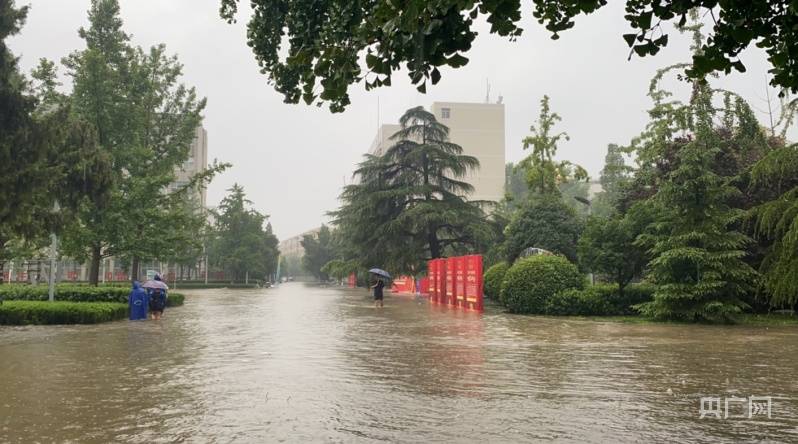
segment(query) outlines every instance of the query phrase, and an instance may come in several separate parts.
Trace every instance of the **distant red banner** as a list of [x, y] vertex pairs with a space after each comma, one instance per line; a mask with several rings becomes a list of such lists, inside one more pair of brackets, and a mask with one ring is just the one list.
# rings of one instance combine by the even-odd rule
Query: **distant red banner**
[[349, 288], [355, 288], [357, 285], [357, 277], [355, 273], [351, 273], [348, 278], [348, 284]]
[[483, 292], [482, 255], [469, 255], [444, 259], [433, 259], [428, 262], [429, 296], [430, 303], [443, 304], [471, 310], [483, 311]]
[[390, 290], [395, 293], [415, 293], [415, 283], [413, 278], [408, 276], [400, 276], [393, 280], [393, 284]]

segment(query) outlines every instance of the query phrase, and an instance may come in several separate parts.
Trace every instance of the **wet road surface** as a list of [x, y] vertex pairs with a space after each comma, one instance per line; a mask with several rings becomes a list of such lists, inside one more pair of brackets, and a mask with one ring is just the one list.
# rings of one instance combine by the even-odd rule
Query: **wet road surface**
[[[276, 289], [188, 291], [184, 307], [168, 309], [162, 322], [117, 322], [93, 326], [0, 327], [0, 442], [379, 442], [536, 442], [543, 440], [582, 442], [735, 442], [741, 440], [798, 442], [798, 328], [730, 327], [678, 325], [639, 325], [560, 318], [513, 316], [490, 308], [484, 315], [428, 305], [424, 299], [387, 294], [385, 309], [374, 309], [365, 290], [322, 288], [289, 282]], [[751, 418], [699, 419], [700, 397], [742, 397], [772, 396], [771, 419], [759, 414]], [[730, 415], [743, 413], [739, 403], [732, 402]]]

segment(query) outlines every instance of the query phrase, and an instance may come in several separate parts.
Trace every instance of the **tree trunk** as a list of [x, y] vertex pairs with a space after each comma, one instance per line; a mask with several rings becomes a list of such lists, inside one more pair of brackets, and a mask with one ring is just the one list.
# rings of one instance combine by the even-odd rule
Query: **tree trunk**
[[428, 241], [430, 252], [430, 257], [433, 259], [440, 258], [441, 254], [439, 241], [436, 233], [433, 227], [428, 227]]
[[132, 259], [131, 266], [131, 278], [135, 281], [140, 280], [140, 258], [136, 255], [134, 255]]
[[102, 259], [101, 253], [102, 253], [100, 244], [93, 244], [91, 250], [91, 258], [89, 274], [89, 284], [93, 286], [97, 286], [99, 282], [100, 267], [100, 263]]

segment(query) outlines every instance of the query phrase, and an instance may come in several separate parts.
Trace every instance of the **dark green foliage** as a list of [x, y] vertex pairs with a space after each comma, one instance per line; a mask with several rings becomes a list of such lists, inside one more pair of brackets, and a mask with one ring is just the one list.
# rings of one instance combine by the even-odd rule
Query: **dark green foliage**
[[[131, 290], [129, 284], [123, 287], [119, 286], [96, 286], [60, 284], [56, 287], [56, 301], [81, 302], [100, 302], [127, 303], [129, 294]], [[27, 285], [13, 284], [0, 287], [0, 298], [5, 300], [48, 301], [48, 287], [44, 285]], [[185, 295], [168, 291], [167, 306], [178, 306], [183, 305]]]
[[794, 306], [798, 299], [798, 145], [790, 145], [773, 151], [755, 165], [752, 173], [754, 189], [766, 189], [774, 194], [771, 198], [750, 210], [749, 215], [754, 221], [757, 235], [771, 242], [765, 258], [760, 267], [765, 288], [772, 296], [770, 303], [775, 306]]
[[302, 265], [305, 270], [321, 281], [326, 281], [330, 275], [329, 271], [324, 271], [324, 266], [332, 260], [335, 256], [332, 233], [326, 225], [322, 225], [318, 233], [305, 235], [301, 241], [304, 252], [302, 259]]
[[451, 254], [461, 254], [474, 251], [494, 234], [479, 203], [469, 201], [464, 197], [474, 188], [461, 179], [469, 172], [480, 165], [474, 157], [463, 155], [462, 148], [448, 140], [448, 128], [437, 121], [434, 115], [420, 107], [408, 109], [400, 120], [402, 129], [391, 137], [393, 144], [381, 156], [367, 155], [356, 171], [354, 184], [346, 186], [341, 196], [342, 206], [332, 214], [344, 253], [340, 259], [356, 260], [368, 268], [376, 266], [397, 273], [416, 275], [425, 268], [427, 260]]
[[[513, 40], [523, 33], [519, 26], [524, 8], [557, 39], [561, 33], [573, 27], [576, 15], [593, 13], [608, 4], [608, 0], [534, 0], [532, 6], [518, 0], [500, 1], [411, 0], [400, 2], [381, 0], [358, 2], [339, 0], [316, 2], [285, 0], [251, 2], [254, 12], [248, 24], [247, 38], [260, 68], [288, 103], [329, 103], [332, 111], [341, 111], [350, 103], [348, 89], [351, 84], [365, 81], [367, 89], [392, 84], [392, 73], [405, 68], [411, 81], [424, 93], [428, 81], [437, 84], [443, 67], [458, 68], [468, 63], [467, 53], [477, 35], [477, 22], [488, 21], [491, 32]], [[772, 85], [798, 91], [798, 75], [795, 70], [798, 38], [798, 15], [791, 0], [752, 1], [748, 0], [626, 0], [625, 18], [633, 30], [622, 35], [630, 50], [629, 56], [656, 55], [668, 42], [668, 35], [663, 32], [669, 23], [678, 28], [684, 27], [688, 16], [695, 8], [702, 16], [713, 10], [713, 29], [709, 39], [699, 42], [702, 51], [697, 51], [686, 73], [693, 78], [702, 79], [712, 72], [746, 71], [738, 55], [753, 43], [766, 51], [771, 65]], [[220, 16], [229, 21], [234, 21], [239, 0], [221, 0]], [[368, 71], [363, 73], [360, 59], [364, 59]]]
[[617, 316], [638, 314], [633, 306], [652, 301], [655, 288], [649, 284], [633, 284], [628, 286], [622, 294], [618, 291], [618, 286], [613, 284], [599, 284], [593, 286], [589, 286], [583, 289], [571, 289], [558, 293], [547, 302], [546, 309], [546, 314], [555, 315], [586, 316]]
[[509, 260], [515, 260], [527, 247], [536, 247], [565, 255], [569, 260], [577, 261], [577, 243], [583, 227], [574, 210], [563, 203], [559, 195], [551, 194], [550, 195], [534, 196], [519, 209], [506, 229], [505, 251]]
[[583, 289], [570, 289], [559, 292], [554, 295], [546, 301], [545, 310], [545, 314], [549, 315], [568, 316], [605, 316], [615, 314], [611, 306], [607, 297], [607, 293], [596, 286]]
[[484, 275], [483, 289], [486, 296], [493, 299], [498, 299], [506, 272], [509, 270], [510, 266], [509, 262], [500, 262], [487, 269]]
[[547, 301], [558, 292], [573, 288], [582, 288], [584, 284], [584, 277], [573, 264], [563, 257], [539, 255], [519, 260], [506, 272], [499, 299], [508, 311], [512, 313], [533, 314], [544, 314]]
[[611, 218], [591, 217], [587, 222], [578, 244], [579, 260], [581, 265], [586, 269], [594, 273], [605, 275], [608, 280], [617, 284], [622, 292], [625, 286], [633, 279], [641, 275], [648, 261], [645, 248], [635, 243], [637, 237], [645, 226], [641, 227], [635, 223], [632, 216], [623, 217], [616, 215]]
[[[89, 12], [89, 27], [78, 30], [87, 47], [64, 58], [63, 62], [72, 81], [72, 93], [65, 100], [71, 107], [75, 116], [90, 128], [111, 172], [107, 181], [82, 194], [76, 215], [77, 222], [68, 226], [63, 237], [63, 251], [79, 260], [90, 260], [89, 280], [97, 285], [100, 259], [112, 255], [130, 260], [132, 275], [139, 276], [139, 263], [143, 260], [168, 260], [172, 262], [191, 263], [202, 253], [201, 232], [206, 218], [198, 204], [188, 197], [207, 184], [216, 173], [225, 169], [227, 164], [216, 164], [189, 178], [185, 185], [174, 186], [179, 168], [189, 158], [189, 149], [206, 103], [195, 90], [180, 83], [183, 68], [176, 57], [168, 55], [164, 44], [145, 49], [131, 45], [129, 34], [124, 33], [118, 0], [92, 0]], [[52, 73], [54, 68], [44, 63], [40, 72]]]
[[128, 305], [122, 303], [92, 302], [7, 301], [0, 305], [0, 325], [88, 324], [92, 324], [124, 319], [128, 316]]
[[346, 279], [350, 274], [364, 271], [364, 269], [358, 262], [353, 260], [347, 261], [336, 259], [328, 262], [322, 267], [321, 271], [331, 277], [340, 280]]
[[682, 111], [691, 118], [686, 120], [694, 135], [692, 139], [682, 145], [677, 152], [678, 166], [667, 177], [654, 198], [664, 210], [652, 228], [652, 233], [640, 237], [640, 243], [651, 245], [652, 260], [649, 265], [649, 278], [657, 287], [654, 301], [641, 306], [642, 313], [651, 317], [694, 321], [730, 322], [748, 305], [742, 300], [753, 291], [756, 272], [743, 261], [750, 239], [737, 229], [742, 212], [728, 204], [740, 191], [729, 185], [729, 180], [713, 171], [713, 162], [720, 148], [713, 120], [715, 110], [711, 102], [711, 91], [696, 84], [692, 103]]
[[212, 265], [222, 268], [235, 282], [244, 282], [246, 278], [268, 280], [276, 271], [279, 252], [277, 248], [279, 242], [272, 232], [271, 226], [267, 221], [268, 217], [249, 207], [251, 203], [246, 197], [243, 188], [235, 183], [232, 188], [228, 189], [229, 194], [223, 199], [215, 213], [216, 222], [209, 247], [209, 261]]

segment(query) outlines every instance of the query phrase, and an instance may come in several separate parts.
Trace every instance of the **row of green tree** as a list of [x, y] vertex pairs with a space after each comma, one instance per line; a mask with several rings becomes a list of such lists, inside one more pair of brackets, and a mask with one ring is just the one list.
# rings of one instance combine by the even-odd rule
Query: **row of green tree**
[[[102, 258], [113, 255], [127, 261], [136, 276], [142, 260], [188, 261], [202, 252], [195, 236], [205, 223], [205, 216], [191, 192], [203, 186], [228, 165], [215, 165], [178, 188], [166, 191], [176, 180], [176, 171], [188, 159], [190, 146], [201, 120], [206, 101], [180, 82], [183, 66], [160, 45], [146, 49], [132, 45], [123, 28], [117, 0], [93, 0], [88, 14], [89, 26], [78, 31], [86, 46], [65, 56], [60, 62], [71, 82], [68, 86], [59, 84], [57, 63], [43, 59], [29, 79], [18, 71], [17, 62], [3, 42], [2, 55], [3, 111], [0, 186], [4, 191], [0, 212], [0, 261], [38, 250], [52, 231], [62, 239], [61, 252], [73, 258], [90, 263], [89, 280], [96, 285]], [[13, 2], [3, 2], [2, 41], [20, 30], [28, 7], [15, 8]]]
[[[586, 171], [572, 162], [555, 160], [558, 144], [569, 136], [554, 129], [561, 117], [551, 110], [548, 96], [541, 101], [541, 114], [523, 144], [530, 153], [520, 164], [508, 167], [508, 198], [495, 205], [465, 199], [471, 187], [460, 179], [478, 163], [449, 141], [446, 128], [420, 107], [409, 110], [401, 119], [402, 129], [392, 137], [393, 145], [380, 155], [367, 155], [355, 173], [355, 182], [344, 189], [341, 207], [334, 212], [334, 230], [326, 234], [326, 256], [306, 260], [320, 271], [324, 259], [331, 260], [325, 269], [339, 277], [349, 271], [377, 266], [401, 273], [420, 275], [427, 259], [469, 252], [484, 252], [488, 265], [503, 261], [512, 262], [532, 246], [560, 254], [606, 281], [618, 283], [621, 292], [631, 281], [644, 280], [655, 285], [654, 301], [639, 307], [640, 312], [651, 317], [701, 321], [728, 321], [744, 310], [794, 305], [798, 300], [798, 145], [788, 143], [786, 134], [795, 117], [796, 102], [783, 99], [768, 128], [759, 123], [751, 106], [736, 93], [712, 88], [712, 79], [691, 82], [690, 96], [681, 101], [662, 87], [663, 77], [686, 66], [681, 64], [659, 70], [648, 91], [653, 102], [648, 126], [628, 147], [610, 145], [600, 180], [603, 190], [589, 201], [585, 188]], [[700, 26], [691, 28], [700, 39]]]
[[[0, 111], [0, 283], [6, 260], [33, 257], [49, 242], [48, 236], [54, 232], [61, 239], [60, 254], [89, 264], [89, 281], [97, 285], [102, 258], [113, 256], [124, 262], [134, 276], [140, 276], [140, 262], [155, 260], [192, 266], [207, 252], [211, 262], [240, 280], [249, 270], [264, 278], [276, 269], [277, 243], [269, 227], [262, 227], [266, 217], [248, 209], [241, 187], [234, 187], [219, 209], [214, 226], [208, 225], [208, 215], [196, 197], [199, 190], [230, 165], [215, 163], [177, 186], [176, 175], [186, 161], [207, 101], [181, 82], [182, 66], [161, 44], [147, 49], [133, 45], [123, 29], [118, 0], [92, 0], [88, 15], [89, 26], [78, 31], [86, 46], [65, 56], [59, 65], [44, 58], [28, 77], [20, 71], [17, 60], [6, 45], [6, 40], [21, 30], [29, 7], [16, 7], [13, 1], [0, 2]], [[63, 69], [70, 81], [66, 86], [59, 83], [59, 68]]]

